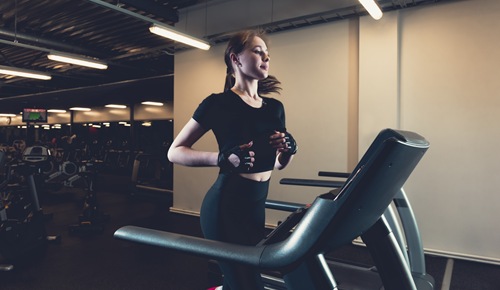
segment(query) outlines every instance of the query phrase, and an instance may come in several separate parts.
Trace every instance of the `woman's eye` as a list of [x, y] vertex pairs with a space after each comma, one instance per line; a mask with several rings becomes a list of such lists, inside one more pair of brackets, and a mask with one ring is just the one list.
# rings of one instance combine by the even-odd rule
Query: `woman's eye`
[[[263, 51], [254, 51], [254, 53], [259, 54], [257, 55], [263, 56], [267, 53]], [[268, 54], [267, 54], [268, 56], [270, 55]]]

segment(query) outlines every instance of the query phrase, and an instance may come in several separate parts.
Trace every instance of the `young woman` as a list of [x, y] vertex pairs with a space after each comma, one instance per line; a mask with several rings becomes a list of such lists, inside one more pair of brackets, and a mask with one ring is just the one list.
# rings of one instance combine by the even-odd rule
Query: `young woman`
[[[187, 166], [218, 166], [220, 170], [217, 179], [205, 196], [200, 213], [201, 227], [206, 238], [221, 241], [246, 245], [255, 245], [264, 237], [265, 217], [265, 201], [268, 194], [269, 182], [273, 168], [282, 169], [287, 166], [297, 151], [297, 145], [291, 134], [286, 130], [284, 108], [279, 100], [262, 96], [268, 93], [279, 92], [281, 83], [269, 73], [270, 55], [263, 35], [256, 31], [244, 31], [233, 36], [229, 41], [225, 54], [227, 73], [224, 92], [211, 95], [205, 98], [173, 142], [168, 152], [168, 157], [171, 162]], [[219, 264], [224, 275], [224, 290], [263, 289], [260, 273], [247, 267], [230, 265], [221, 261]], [[212, 130], [218, 142], [219, 152], [205, 152], [192, 149], [193, 144], [203, 136], [208, 130]]]

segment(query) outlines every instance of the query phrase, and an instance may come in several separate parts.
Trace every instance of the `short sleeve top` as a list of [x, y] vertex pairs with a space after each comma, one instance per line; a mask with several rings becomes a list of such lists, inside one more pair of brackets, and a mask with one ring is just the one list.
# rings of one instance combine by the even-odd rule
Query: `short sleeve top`
[[276, 149], [271, 147], [269, 143], [269, 138], [275, 131], [286, 132], [285, 119], [285, 114], [283, 104], [279, 101], [272, 98], [262, 97], [263, 103], [260, 108], [254, 108], [245, 103], [237, 94], [230, 90], [225, 92], [211, 95], [204, 99], [193, 114], [193, 119], [197, 121], [204, 129], [213, 131], [217, 141], [219, 149], [221, 152], [246, 143], [253, 141], [251, 150], [255, 152], [255, 160], [254, 165], [248, 172], [252, 173], [273, 170], [276, 156]]

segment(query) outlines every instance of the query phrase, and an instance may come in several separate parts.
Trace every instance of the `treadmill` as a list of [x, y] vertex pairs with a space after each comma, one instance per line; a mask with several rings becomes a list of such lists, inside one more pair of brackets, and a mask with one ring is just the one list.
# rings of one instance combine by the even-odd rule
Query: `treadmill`
[[[435, 286], [435, 281], [433, 277], [426, 272], [425, 257], [422, 241], [416, 220], [411, 205], [403, 188], [401, 188], [396, 195], [391, 206], [387, 208], [383, 215], [393, 232], [405, 259], [410, 268], [411, 273], [418, 290], [433, 290]], [[355, 262], [337, 259], [325, 253], [325, 261], [333, 274], [338, 284], [339, 290], [380, 290], [384, 288], [376, 267]], [[338, 188], [342, 186], [343, 182], [336, 181], [288, 178], [282, 178], [279, 183], [287, 185]], [[293, 212], [305, 207], [307, 205], [273, 200], [266, 201], [266, 208], [280, 211]], [[286, 289], [281, 279], [272, 275], [266, 274], [262, 274], [263, 279], [267, 288], [277, 290]], [[318, 176], [324, 176], [342, 178], [347, 178], [345, 173], [319, 171]], [[214, 276], [221, 274], [216, 264], [210, 266], [211, 274]], [[362, 243], [356, 239], [355, 243]]]
[[354, 170], [339, 189], [319, 196], [307, 207], [293, 213], [261, 242], [255, 246], [244, 246], [162, 231], [126, 225], [115, 232], [115, 237], [121, 239], [179, 251], [216, 260], [237, 264], [244, 264], [255, 268], [262, 272], [279, 272], [286, 288], [292, 290], [301, 289], [339, 289], [335, 278], [327, 264], [324, 255], [344, 245], [361, 236], [372, 257], [385, 290], [417, 290], [410, 268], [390, 226], [383, 215], [429, 147], [429, 143], [421, 136], [413, 132], [389, 129], [381, 131]]

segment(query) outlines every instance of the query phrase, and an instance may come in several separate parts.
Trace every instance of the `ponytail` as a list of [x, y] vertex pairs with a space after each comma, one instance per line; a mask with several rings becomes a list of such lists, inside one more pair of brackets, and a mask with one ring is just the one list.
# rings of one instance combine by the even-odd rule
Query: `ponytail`
[[224, 87], [224, 92], [229, 90], [234, 86], [235, 82], [235, 78], [233, 74], [232, 69], [231, 70], [228, 66], [226, 73], [226, 75]]
[[271, 93], [275, 93], [280, 94], [281, 89], [281, 83], [275, 76], [269, 75], [266, 79], [260, 80], [258, 86], [258, 94], [261, 95], [266, 95]]

